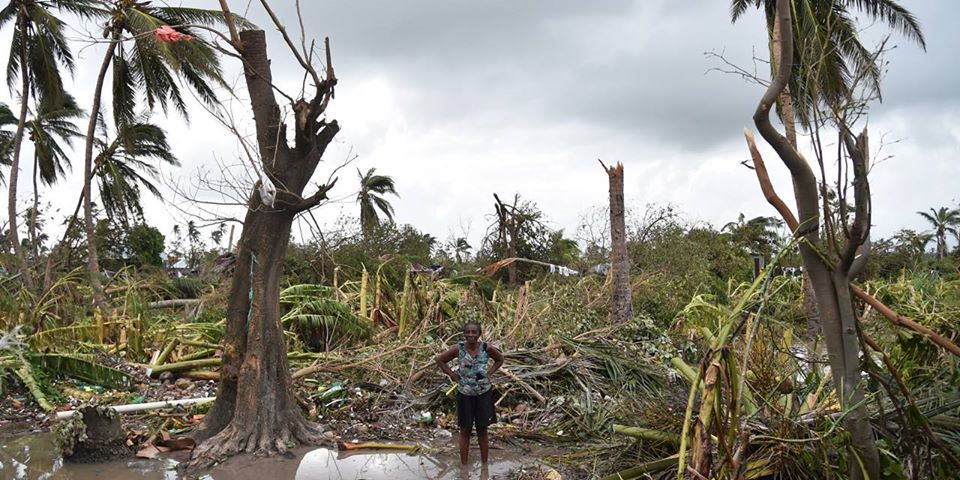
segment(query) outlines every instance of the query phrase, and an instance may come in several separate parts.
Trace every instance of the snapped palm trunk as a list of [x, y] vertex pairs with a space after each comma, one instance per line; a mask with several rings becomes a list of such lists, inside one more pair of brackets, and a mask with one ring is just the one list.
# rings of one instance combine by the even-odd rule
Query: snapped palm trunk
[[619, 162], [614, 166], [608, 168], [604, 166], [609, 178], [609, 199], [611, 242], [611, 273], [613, 288], [613, 294], [611, 298], [611, 314], [614, 324], [622, 324], [632, 319], [632, 297], [630, 281], [630, 268], [626, 247], [625, 211], [624, 198], [624, 174], [623, 165]]

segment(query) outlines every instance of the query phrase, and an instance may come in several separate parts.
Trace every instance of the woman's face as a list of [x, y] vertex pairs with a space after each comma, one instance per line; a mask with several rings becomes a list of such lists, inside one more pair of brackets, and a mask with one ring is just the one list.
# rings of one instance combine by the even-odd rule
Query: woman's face
[[478, 326], [472, 324], [466, 326], [464, 330], [464, 335], [465, 339], [468, 344], [473, 344], [477, 342], [480, 336], [480, 331]]

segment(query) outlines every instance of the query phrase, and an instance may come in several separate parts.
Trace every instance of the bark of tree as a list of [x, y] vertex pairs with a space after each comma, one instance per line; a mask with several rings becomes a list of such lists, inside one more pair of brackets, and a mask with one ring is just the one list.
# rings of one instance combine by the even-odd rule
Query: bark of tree
[[620, 324], [627, 322], [633, 318], [632, 303], [632, 295], [630, 281], [630, 269], [626, 246], [625, 209], [624, 200], [624, 174], [623, 165], [618, 162], [615, 166], [607, 167], [601, 162], [608, 175], [609, 183], [610, 228], [611, 236], [611, 273], [613, 288], [613, 294], [611, 298], [611, 312], [613, 323]]
[[8, 237], [15, 254], [17, 264], [24, 286], [29, 289], [33, 289], [33, 278], [23, 248], [20, 242], [17, 225], [17, 192], [21, 151], [26, 121], [30, 91], [26, 33], [27, 29], [27, 17], [25, 12], [20, 12], [17, 19], [19, 31], [21, 35], [20, 41], [21, 55], [20, 65], [21, 87], [21, 107], [18, 122], [13, 141], [13, 149], [8, 186], [8, 220], [9, 224]]
[[[777, 103], [781, 119], [784, 126], [785, 136], [794, 149], [799, 150], [796, 131], [796, 121], [793, 100], [788, 83], [777, 97]], [[802, 274], [803, 295], [802, 299], [808, 327], [808, 334], [812, 339], [821, 329], [821, 322], [815, 294], [808, 271], [804, 270]], [[772, 34], [770, 38], [772, 64], [776, 69], [780, 64], [780, 34], [781, 28], [779, 22], [775, 21], [773, 25]]]
[[[845, 246], [833, 265], [828, 263], [827, 252], [820, 238], [820, 216], [817, 178], [809, 165], [788, 140], [773, 127], [769, 117], [771, 107], [787, 85], [792, 67], [791, 62], [784, 60], [793, 58], [793, 38], [789, 28], [780, 28], [779, 65], [773, 80], [760, 102], [754, 115], [754, 121], [763, 138], [771, 145], [792, 174], [799, 224], [795, 234], [800, 240], [800, 251], [804, 268], [808, 272], [817, 301], [833, 379], [839, 392], [842, 408], [848, 412], [844, 419], [844, 426], [851, 436], [851, 451], [849, 478], [859, 480], [865, 478], [879, 478], [879, 455], [866, 408], [863, 404], [864, 394], [859, 361], [860, 341], [850, 291], [849, 281], [866, 258], [857, 258], [857, 252], [868, 236], [870, 219], [869, 188], [866, 176], [866, 132], [856, 139], [842, 124], [841, 130], [854, 167], [855, 219]], [[791, 25], [790, 0], [777, 0], [777, 21], [782, 27]]]
[[244, 452], [263, 454], [283, 453], [291, 444], [318, 444], [322, 442], [322, 429], [304, 418], [293, 396], [279, 311], [279, 287], [283, 262], [293, 221], [297, 214], [319, 204], [333, 184], [322, 186], [312, 197], [300, 198], [327, 147], [339, 130], [337, 122], [320, 119], [336, 81], [328, 62], [327, 78], [318, 84], [316, 96], [310, 102], [300, 99], [294, 103], [295, 146], [288, 146], [281, 110], [276, 102], [264, 31], [250, 30], [238, 33], [247, 89], [251, 100], [262, 167], [265, 175], [279, 186], [274, 207], [266, 205], [255, 187], [250, 196], [243, 229], [237, 245], [237, 262], [231, 285], [221, 377], [217, 399], [207, 416], [198, 435], [202, 441], [193, 454], [192, 467], [201, 468], [228, 456]]

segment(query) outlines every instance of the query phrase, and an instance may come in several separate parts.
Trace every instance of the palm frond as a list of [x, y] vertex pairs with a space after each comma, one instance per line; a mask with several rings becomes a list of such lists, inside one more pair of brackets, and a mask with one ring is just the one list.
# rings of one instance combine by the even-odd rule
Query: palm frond
[[908, 38], [915, 41], [924, 49], [926, 48], [925, 40], [919, 22], [913, 14], [894, 0], [846, 0], [847, 5], [852, 5], [864, 12], [871, 17], [883, 21], [896, 31]]
[[36, 354], [28, 355], [29, 359], [50, 373], [78, 379], [94, 384], [115, 388], [127, 388], [133, 384], [133, 378], [124, 372], [98, 363], [95, 356], [91, 355], [67, 354], [52, 353], [48, 354]]
[[386, 215], [387, 218], [392, 221], [393, 220], [394, 212], [393, 206], [384, 198], [379, 196], [371, 195], [371, 198], [379, 210]]

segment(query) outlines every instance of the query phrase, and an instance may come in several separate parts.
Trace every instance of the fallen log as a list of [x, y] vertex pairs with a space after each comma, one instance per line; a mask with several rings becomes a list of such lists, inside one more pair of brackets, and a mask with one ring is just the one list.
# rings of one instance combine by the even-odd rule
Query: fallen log
[[370, 442], [346, 443], [342, 441], [337, 441], [337, 449], [345, 451], [350, 450], [366, 449], [387, 450], [398, 450], [412, 452], [419, 450], [421, 448], [416, 445], [401, 444], [378, 442]]
[[220, 376], [219, 372], [214, 371], [202, 370], [190, 370], [192, 371], [187, 371], [180, 374], [181, 377], [190, 378], [200, 380], [219, 380]]
[[152, 309], [181, 307], [194, 306], [199, 304], [203, 301], [200, 299], [174, 299], [170, 300], [166, 300], [150, 302], [146, 306]]
[[680, 440], [679, 435], [661, 431], [639, 427], [631, 427], [617, 424], [613, 424], [613, 429], [614, 433], [621, 434], [637, 438], [673, 444], [679, 444]]
[[871, 295], [855, 285], [850, 284], [851, 290], [860, 298], [896, 325], [910, 329], [925, 336], [931, 341], [956, 356], [960, 357], [960, 346], [954, 343], [927, 327], [899, 314]]
[[646, 474], [659, 472], [678, 465], [679, 455], [674, 455], [662, 459], [645, 463], [607, 476], [602, 478], [602, 480], [629, 480], [641, 478]]
[[156, 375], [165, 372], [176, 372], [192, 370], [208, 367], [220, 366], [222, 362], [221, 358], [207, 358], [205, 359], [192, 360], [181, 362], [172, 363], [161, 365], [151, 366], [147, 368], [147, 375], [150, 376]]
[[515, 374], [504, 367], [501, 367], [500, 370], [502, 373], [513, 381], [517, 383], [528, 393], [532, 396], [539, 402], [543, 404], [547, 403], [547, 399], [527, 383], [522, 380]]

